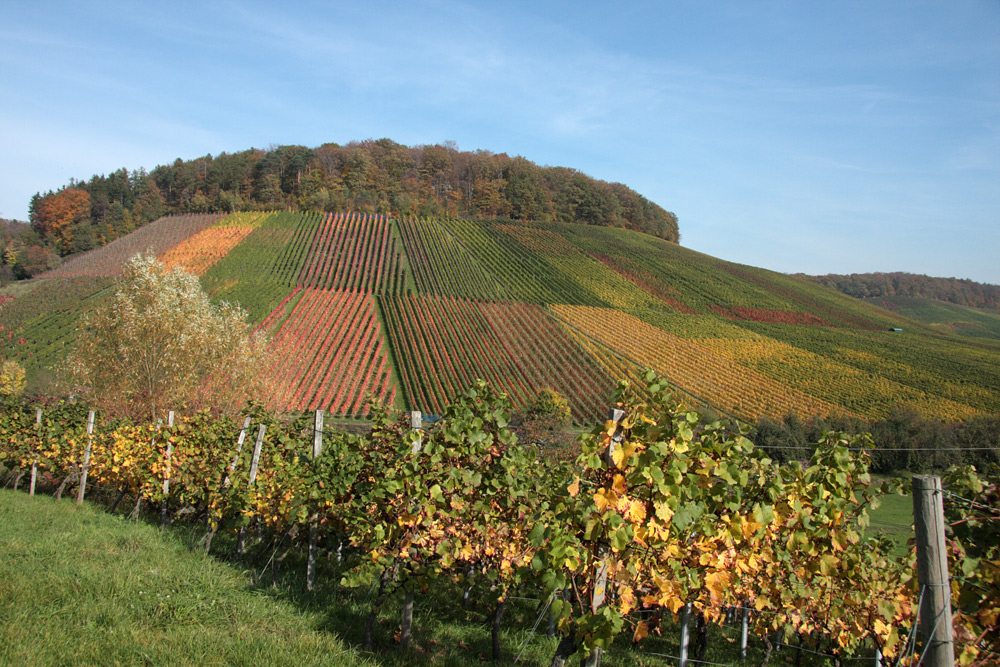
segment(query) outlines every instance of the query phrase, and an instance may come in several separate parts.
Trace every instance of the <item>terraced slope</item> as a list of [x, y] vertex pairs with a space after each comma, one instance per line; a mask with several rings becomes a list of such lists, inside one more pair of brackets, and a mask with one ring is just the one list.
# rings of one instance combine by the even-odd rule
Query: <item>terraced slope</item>
[[434, 414], [476, 377], [486, 378], [509, 393], [516, 405], [526, 405], [538, 390], [549, 386], [569, 398], [575, 422], [586, 423], [604, 416], [616, 380], [637, 377], [647, 365], [666, 375], [682, 400], [748, 419], [763, 415], [851, 414], [869, 418], [882, 418], [899, 406], [948, 420], [1000, 411], [1000, 343], [988, 337], [960, 337], [945, 327], [867, 304], [804, 279], [726, 262], [650, 236], [607, 227], [486, 220], [391, 218], [380, 214], [239, 213], [222, 218], [169, 217], [55, 271], [48, 278], [17, 287], [0, 306], [4, 355], [20, 358], [38, 378], [66, 352], [77, 314], [108, 294], [111, 278], [66, 278], [61, 276], [115, 273], [129, 249], [156, 237], [161, 259], [196, 272], [213, 299], [240, 302], [254, 324], [270, 334], [283, 363], [284, 407], [291, 410], [325, 409], [336, 415], [364, 416], [366, 393], [378, 395], [400, 407]]

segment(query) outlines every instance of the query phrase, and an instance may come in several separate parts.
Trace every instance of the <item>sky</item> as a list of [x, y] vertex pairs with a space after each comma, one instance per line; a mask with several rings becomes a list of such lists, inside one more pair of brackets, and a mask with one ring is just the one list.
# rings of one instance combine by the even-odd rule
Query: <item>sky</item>
[[599, 179], [625, 184], [678, 216], [682, 245], [727, 260], [784, 272], [816, 274], [902, 271], [1000, 284], [1000, 0], [867, 0], [863, 2], [802, 0], [467, 2], [459, 0], [412, 0], [408, 2], [59, 2], [7, 0], [0, 4], [0, 217], [26, 220], [30, 196], [124, 167], [130, 171], [202, 156], [286, 144], [310, 146], [386, 137], [409, 146], [453, 142], [461, 149], [521, 155], [541, 165], [571, 167]]

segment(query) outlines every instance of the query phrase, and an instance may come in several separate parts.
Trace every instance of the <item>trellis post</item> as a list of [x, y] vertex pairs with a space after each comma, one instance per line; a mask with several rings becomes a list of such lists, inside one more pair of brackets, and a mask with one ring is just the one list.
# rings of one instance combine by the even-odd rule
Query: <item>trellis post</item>
[[[167, 523], [168, 513], [168, 502], [171, 472], [172, 454], [173, 443], [170, 435], [168, 435], [166, 444], [164, 477], [162, 486], [163, 500], [161, 506], [161, 528], [165, 527]], [[168, 429], [172, 430], [174, 423], [174, 411], [168, 411]]]
[[951, 595], [945, 538], [945, 525], [943, 505], [943, 491], [940, 476], [914, 476], [912, 482], [918, 582], [922, 592], [922, 602], [919, 621], [924, 642], [924, 651], [922, 663], [925, 667], [954, 667], [954, 653], [951, 605]]
[[679, 661], [679, 667], [687, 667], [690, 641], [690, 620], [691, 604], [689, 603], [684, 605], [681, 611], [680, 626]]
[[[592, 613], [596, 614], [598, 610], [605, 602], [607, 591], [607, 572], [608, 568], [606, 556], [607, 546], [603, 545], [598, 548], [601, 558], [597, 566], [591, 608]], [[625, 412], [620, 409], [614, 408], [610, 410], [609, 419], [615, 424], [615, 429], [610, 439], [609, 444], [604, 453], [605, 464], [610, 468], [614, 465], [613, 460], [614, 451], [623, 438], [622, 430], [620, 425], [625, 416]], [[586, 667], [597, 667], [601, 664], [602, 654], [601, 648], [597, 646], [587, 657], [583, 663]]]
[[[310, 518], [307, 564], [307, 590], [312, 592], [314, 585], [318, 535], [317, 517], [314, 516]], [[313, 454], [312, 460], [314, 466], [322, 451], [322, 446], [324, 422], [324, 410], [316, 410], [314, 415]]]
[[81, 505], [85, 496], [86, 484], [90, 461], [92, 445], [92, 438], [94, 426], [95, 413], [92, 409], [88, 414], [87, 429], [87, 443], [85, 447], [84, 456], [81, 469], [81, 476], [77, 496], [76, 504]]
[[411, 429], [417, 431], [417, 438], [412, 445], [412, 453], [416, 454], [420, 452], [422, 447], [422, 440], [423, 436], [422, 431], [423, 427], [422, 420], [422, 413], [419, 411], [412, 411], [410, 414]]
[[29, 491], [29, 496], [33, 496], [35, 492], [37, 473], [37, 467], [39, 455], [38, 449], [41, 445], [41, 432], [42, 410], [41, 408], [36, 408], [36, 419], [35, 423], [36, 427], [36, 436], [37, 441], [32, 464]]
[[[258, 433], [251, 461], [248, 484], [248, 491], [253, 485], [257, 475], [261, 451], [264, 438], [266, 431], [266, 424], [260, 424]], [[244, 550], [245, 536], [245, 527], [241, 527], [238, 534], [237, 543], [237, 558], [241, 558]]]
[[749, 608], [743, 605], [741, 616], [740, 654], [740, 660], [747, 660], [749, 620]]

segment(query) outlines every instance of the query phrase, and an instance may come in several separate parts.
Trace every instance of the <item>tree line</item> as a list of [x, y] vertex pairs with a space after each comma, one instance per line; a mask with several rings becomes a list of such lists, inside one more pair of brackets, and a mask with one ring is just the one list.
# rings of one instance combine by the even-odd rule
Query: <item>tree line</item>
[[[29, 209], [31, 232], [22, 234], [11, 248], [11, 272], [22, 278], [43, 269], [55, 259], [101, 246], [164, 214], [275, 209], [322, 211], [352, 211], [410, 216], [456, 216], [581, 223], [626, 228], [679, 242], [678, 217], [622, 184], [597, 180], [572, 168], [540, 166], [523, 157], [485, 151], [461, 151], [453, 144], [408, 147], [385, 138], [345, 144], [328, 143], [316, 148], [287, 145], [207, 156], [155, 167], [152, 171], [120, 169], [108, 175], [94, 175], [87, 181], [73, 179], [61, 189], [33, 195]], [[30, 261], [27, 249], [37, 247], [47, 255]]]
[[863, 299], [902, 296], [928, 298], [963, 306], [1000, 312], [1000, 286], [975, 282], [967, 279], [935, 277], [900, 272], [840, 275], [832, 274], [820, 276], [802, 276], [820, 284], [840, 291], [850, 296]]

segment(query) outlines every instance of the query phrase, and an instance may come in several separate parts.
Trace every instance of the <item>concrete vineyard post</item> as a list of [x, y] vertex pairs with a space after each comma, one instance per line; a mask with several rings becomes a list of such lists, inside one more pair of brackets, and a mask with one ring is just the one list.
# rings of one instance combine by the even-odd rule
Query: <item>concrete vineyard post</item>
[[410, 414], [411, 429], [412, 429], [418, 432], [418, 438], [412, 445], [412, 453], [416, 454], [420, 452], [422, 447], [422, 413], [419, 411], [412, 411]]
[[940, 476], [915, 476], [912, 481], [918, 583], [922, 592], [919, 622], [924, 643], [924, 651], [922, 663], [925, 667], [955, 667], [950, 587], [945, 536], [945, 523], [943, 505], [943, 491]]
[[31, 473], [29, 491], [29, 496], [33, 496], [35, 493], [35, 489], [37, 476], [38, 450], [41, 446], [41, 428], [42, 412], [41, 408], [36, 408], [36, 431], [37, 437], [36, 448], [33, 459]]
[[[313, 516], [310, 519], [306, 577], [307, 581], [307, 590], [312, 591], [314, 587], [318, 534], [317, 517]], [[316, 410], [314, 417], [313, 446], [313, 465], [322, 452], [322, 446], [324, 422], [324, 410]]]
[[[168, 515], [168, 503], [171, 471], [172, 453], [173, 443], [170, 435], [168, 435], [165, 456], [165, 467], [162, 487], [163, 499], [161, 507], [161, 528], [166, 526]], [[168, 416], [168, 429], [172, 430], [174, 423], [174, 411], [169, 411]]]
[[81, 467], [80, 480], [76, 502], [77, 505], [81, 505], [85, 495], [87, 478], [91, 455], [93, 430], [94, 426], [95, 413], [92, 409], [88, 414], [87, 429], [87, 438], [82, 465]]
[[[413, 592], [408, 589], [405, 594], [401, 615], [401, 622], [400, 643], [403, 650], [408, 650], [412, 632]], [[411, 429], [417, 431], [418, 437], [412, 444], [411, 453], [415, 455], [421, 451], [422, 445], [422, 412], [413, 410], [410, 414], [410, 421]]]

